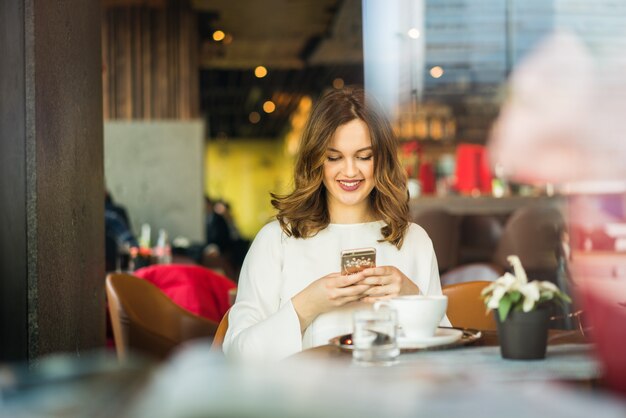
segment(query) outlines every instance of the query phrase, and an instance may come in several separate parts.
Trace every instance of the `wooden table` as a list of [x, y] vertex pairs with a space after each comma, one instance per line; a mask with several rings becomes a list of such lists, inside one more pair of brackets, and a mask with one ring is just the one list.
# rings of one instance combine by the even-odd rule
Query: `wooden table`
[[[295, 355], [294, 358], [303, 358], [334, 359], [351, 360], [351, 354], [334, 345], [330, 344], [309, 349]], [[549, 330], [548, 342], [549, 346], [555, 345], [572, 344], [585, 344], [589, 343], [588, 339], [578, 330]], [[482, 335], [481, 339], [469, 347], [480, 347], [499, 346], [498, 335], [496, 331], [481, 331]]]
[[[592, 388], [597, 387], [601, 376], [601, 368], [592, 351], [592, 346], [579, 331], [549, 330], [549, 342], [546, 358], [539, 360], [517, 360], [503, 359], [500, 353], [497, 333], [493, 331], [484, 331], [480, 340], [473, 344], [449, 349], [415, 351], [401, 353], [396, 363], [388, 367], [377, 366], [365, 367], [371, 370], [363, 373], [369, 378], [398, 380], [408, 378], [409, 381], [422, 379], [425, 371], [427, 376], [445, 381], [470, 379], [474, 376], [482, 376], [491, 382], [561, 381]], [[351, 353], [334, 345], [325, 345], [306, 350], [293, 356], [288, 361], [304, 361], [318, 363], [320, 368], [331, 367], [364, 368], [359, 364], [353, 363]]]

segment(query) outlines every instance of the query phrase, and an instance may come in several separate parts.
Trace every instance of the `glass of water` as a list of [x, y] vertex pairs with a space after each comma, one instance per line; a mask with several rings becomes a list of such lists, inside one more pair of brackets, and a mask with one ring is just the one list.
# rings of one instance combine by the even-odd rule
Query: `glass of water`
[[394, 308], [384, 305], [375, 308], [354, 311], [353, 318], [354, 329], [352, 334], [353, 350], [353, 359], [355, 363], [366, 365], [389, 365], [395, 363], [400, 352], [397, 343], [397, 314]]

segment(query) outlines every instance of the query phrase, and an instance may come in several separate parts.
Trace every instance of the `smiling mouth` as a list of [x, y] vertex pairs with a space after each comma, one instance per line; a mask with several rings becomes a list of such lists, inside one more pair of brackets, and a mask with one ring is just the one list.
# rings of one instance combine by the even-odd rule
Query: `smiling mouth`
[[346, 191], [352, 191], [357, 189], [362, 181], [363, 180], [360, 180], [348, 181], [338, 180], [338, 182], [341, 188], [342, 189]]

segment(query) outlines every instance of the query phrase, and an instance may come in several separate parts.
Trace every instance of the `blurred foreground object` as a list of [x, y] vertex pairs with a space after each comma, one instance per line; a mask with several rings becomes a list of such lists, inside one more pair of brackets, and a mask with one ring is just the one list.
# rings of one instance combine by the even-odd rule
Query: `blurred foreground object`
[[[623, 417], [625, 402], [602, 393], [591, 393], [569, 385], [555, 384], [545, 380], [547, 367], [558, 354], [540, 365], [533, 363], [504, 362], [495, 354], [496, 347], [485, 348], [492, 354], [467, 355], [456, 350], [448, 350], [446, 360], [440, 359], [443, 352], [421, 353], [399, 367], [354, 367], [350, 361], [344, 362], [339, 358], [304, 358], [298, 355], [278, 364], [254, 366], [228, 363], [219, 353], [211, 352], [208, 343], [193, 343], [187, 345], [159, 369], [129, 412], [129, 416], [140, 418], [176, 417], [181, 418], [212, 417], [264, 418], [287, 417], [311, 418], [326, 417], [359, 418], [389, 417], [400, 418], [430, 417], [520, 417], [549, 416], [553, 418], [583, 418], [600, 414], [604, 418]], [[562, 377], [569, 367], [560, 362], [551, 368]], [[576, 369], [585, 363], [584, 357], [577, 357]], [[485, 363], [485, 357], [496, 361]], [[573, 358], [568, 356], [567, 363]]]
[[504, 176], [521, 182], [534, 184], [553, 183], [562, 184], [574, 182], [605, 181], [616, 181], [623, 182], [626, 178], [626, 165], [622, 163], [626, 157], [626, 143], [622, 140], [626, 134], [626, 122], [623, 117], [623, 110], [626, 106], [626, 63], [607, 59], [603, 61], [596, 57], [592, 57], [586, 48], [574, 35], [558, 31], [540, 45], [513, 73], [509, 82], [509, 95], [494, 126], [490, 140], [489, 149], [492, 162], [502, 164]]
[[577, 38], [567, 33], [556, 33], [539, 46], [511, 76], [509, 96], [494, 127], [489, 144], [493, 164], [501, 164], [505, 176], [523, 183], [556, 185], [559, 190], [567, 194], [567, 227], [563, 235], [563, 247], [573, 282], [588, 317], [592, 339], [596, 344], [599, 357], [604, 366], [606, 381], [613, 388], [626, 394], [626, 358], [623, 354], [626, 343], [626, 166], [623, 162], [626, 156], [626, 123], [622, 114], [626, 104], [626, 66], [620, 56], [593, 56]]
[[79, 357], [73, 354], [55, 354], [42, 358], [35, 364], [25, 364], [0, 365], [0, 417], [22, 418], [35, 417], [125, 417], [135, 398], [150, 378], [154, 364], [143, 358], [134, 356], [121, 364], [111, 352], [99, 351], [85, 353]]
[[608, 385], [626, 395], [626, 363], [625, 359], [626, 345], [626, 281], [622, 280], [618, 281], [610, 279], [597, 279], [593, 281], [584, 281], [584, 290], [586, 313], [593, 328], [591, 334], [592, 339], [597, 342], [597, 348], [603, 367], [603, 375]]

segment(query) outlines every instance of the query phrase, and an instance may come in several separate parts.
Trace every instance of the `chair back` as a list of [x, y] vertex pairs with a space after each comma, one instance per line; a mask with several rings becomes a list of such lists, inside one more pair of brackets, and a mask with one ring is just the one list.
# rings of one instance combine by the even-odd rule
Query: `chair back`
[[229, 324], [229, 319], [228, 317], [230, 308], [223, 317], [220, 322], [212, 342], [211, 349], [217, 351], [221, 351], [223, 343]]
[[492, 282], [504, 274], [505, 270], [499, 266], [492, 263], [470, 263], [459, 266], [447, 271], [441, 275], [441, 286], [447, 286], [460, 283], [475, 281], [478, 276], [485, 281]]
[[500, 221], [501, 216], [493, 215], [464, 215], [460, 221], [459, 256], [459, 264], [464, 264], [480, 262], [490, 262], [502, 235], [503, 229], [503, 222]]
[[443, 287], [442, 291], [448, 298], [447, 316], [451, 323], [454, 327], [469, 328], [492, 331], [496, 330], [496, 322], [492, 312], [487, 313], [485, 305], [481, 298], [481, 291], [492, 282], [485, 281], [472, 281]]
[[202, 266], [194, 265], [163, 264], [142, 268], [134, 272], [136, 276], [146, 280], [156, 286], [174, 302], [188, 311], [218, 323], [230, 307], [230, 291], [236, 288], [236, 284], [226, 277]]
[[187, 311], [177, 305], [155, 286], [147, 281], [125, 273], [112, 273], [106, 277], [106, 289], [116, 349], [119, 359], [124, 360], [128, 355], [129, 350], [136, 350], [160, 359], [167, 357], [175, 347], [185, 341], [197, 338], [210, 337], [215, 334], [218, 324], [214, 322]]
[[459, 218], [443, 210], [437, 209], [422, 211], [413, 217], [413, 221], [422, 227], [428, 234], [432, 241], [438, 264], [440, 273], [453, 267], [457, 264], [459, 243]]
[[546, 205], [536, 204], [523, 207], [515, 211], [506, 224], [494, 255], [493, 262], [507, 269], [511, 266], [506, 258], [510, 255], [518, 255], [528, 274], [529, 279], [551, 280], [554, 284], [558, 262], [557, 255], [561, 245], [560, 231], [562, 230], [564, 223], [563, 217], [558, 209]]

